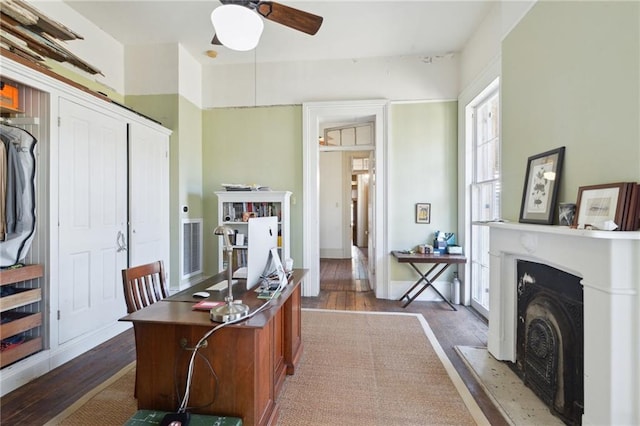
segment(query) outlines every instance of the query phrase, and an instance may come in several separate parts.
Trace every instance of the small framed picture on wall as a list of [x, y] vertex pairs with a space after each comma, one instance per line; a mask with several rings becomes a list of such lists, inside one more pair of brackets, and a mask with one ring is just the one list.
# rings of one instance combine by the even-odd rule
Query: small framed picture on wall
[[431, 209], [431, 203], [416, 203], [416, 213], [415, 211], [416, 218], [416, 223], [423, 223], [428, 224], [430, 223]]

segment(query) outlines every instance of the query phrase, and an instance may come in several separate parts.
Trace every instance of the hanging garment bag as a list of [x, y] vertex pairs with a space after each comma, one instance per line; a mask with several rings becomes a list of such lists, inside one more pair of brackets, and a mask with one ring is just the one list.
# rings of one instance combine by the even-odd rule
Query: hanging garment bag
[[26, 130], [5, 124], [0, 124], [0, 137], [2, 144], [0, 148], [0, 199], [0, 267], [7, 267], [21, 262], [26, 256], [30, 248], [35, 232], [35, 159], [34, 150], [37, 139]]

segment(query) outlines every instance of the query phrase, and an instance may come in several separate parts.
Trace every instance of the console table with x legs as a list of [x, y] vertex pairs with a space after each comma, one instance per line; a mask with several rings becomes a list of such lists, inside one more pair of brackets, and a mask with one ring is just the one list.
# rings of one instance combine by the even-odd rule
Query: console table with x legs
[[[457, 254], [431, 254], [411, 253], [400, 251], [392, 251], [392, 254], [399, 263], [406, 263], [414, 269], [419, 274], [419, 278], [402, 296], [399, 300], [404, 302], [402, 306], [406, 307], [420, 295], [425, 290], [430, 286], [453, 310], [457, 310], [454, 305], [447, 300], [433, 284], [436, 279], [452, 264], [462, 264], [466, 263], [466, 256]], [[415, 264], [434, 264], [425, 274]]]

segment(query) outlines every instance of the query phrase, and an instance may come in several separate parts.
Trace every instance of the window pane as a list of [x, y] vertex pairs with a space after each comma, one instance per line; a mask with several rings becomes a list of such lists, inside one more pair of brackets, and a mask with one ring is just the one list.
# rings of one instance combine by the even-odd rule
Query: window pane
[[476, 152], [477, 159], [476, 166], [476, 174], [475, 178], [476, 182], [483, 182], [485, 181], [499, 178], [500, 173], [499, 168], [500, 161], [499, 154], [499, 139], [494, 138], [478, 146]]
[[500, 190], [498, 181], [492, 181], [490, 182], [482, 183], [472, 186], [472, 221], [487, 221], [500, 218]]
[[344, 146], [354, 146], [355, 144], [355, 128], [351, 127], [351, 128], [342, 129], [341, 132], [341, 145]]
[[[499, 105], [499, 92], [497, 88], [490, 95], [478, 101], [472, 109], [473, 127], [471, 146], [473, 147], [473, 174], [471, 188], [471, 219], [476, 222], [493, 220], [501, 218], [501, 175]], [[472, 303], [480, 312], [489, 310], [489, 227], [480, 225], [472, 225], [471, 230], [470, 258], [471, 276], [471, 290]]]
[[326, 144], [332, 146], [341, 145], [340, 134], [340, 130], [331, 130], [326, 132], [327, 137], [326, 135], [325, 142]]
[[372, 134], [372, 125], [367, 125], [365, 126], [360, 126], [355, 128], [356, 134], [356, 145], [373, 145]]
[[489, 268], [489, 228], [485, 226], [472, 225], [472, 241], [473, 239], [472, 249], [474, 255], [471, 262], [472, 272], [472, 296], [475, 301], [486, 309], [489, 310], [489, 299], [488, 295], [490, 279]]

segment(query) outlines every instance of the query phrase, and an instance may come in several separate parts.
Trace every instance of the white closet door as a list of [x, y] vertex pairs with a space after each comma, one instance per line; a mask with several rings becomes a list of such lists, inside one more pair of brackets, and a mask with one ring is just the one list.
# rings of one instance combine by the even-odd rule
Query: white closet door
[[59, 153], [59, 253], [60, 263], [59, 316], [58, 331], [60, 344], [106, 325], [111, 324], [127, 312], [123, 296], [121, 272], [127, 265], [126, 251], [120, 250], [118, 245], [126, 238], [127, 198], [127, 154], [126, 123], [97, 111], [60, 98]]
[[130, 123], [129, 128], [129, 211], [130, 223], [129, 246], [129, 266], [135, 266], [160, 260], [164, 260], [165, 270], [169, 276], [170, 263], [169, 258], [169, 217], [170, 213], [169, 204], [169, 136], [149, 127], [139, 123]]

